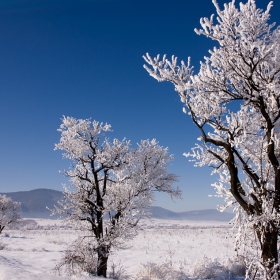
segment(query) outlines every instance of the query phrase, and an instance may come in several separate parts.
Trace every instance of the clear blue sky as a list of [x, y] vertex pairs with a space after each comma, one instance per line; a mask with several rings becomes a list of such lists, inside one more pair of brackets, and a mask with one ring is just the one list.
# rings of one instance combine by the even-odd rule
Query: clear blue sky
[[[62, 159], [60, 152], [53, 150], [60, 136], [57, 131], [62, 115], [78, 118], [91, 118], [111, 124], [114, 132], [110, 133], [110, 138], [128, 138], [135, 144], [142, 139], [156, 138], [162, 146], [167, 146], [175, 158], [169, 171], [180, 176], [179, 185], [183, 192], [183, 200], [174, 203], [165, 195], [157, 196], [156, 205], [177, 211], [213, 208], [223, 201], [207, 197], [215, 192], [210, 185], [216, 179], [210, 175], [211, 168], [194, 168], [182, 154], [189, 151], [194, 145], [199, 134], [189, 118], [182, 111], [182, 105], [171, 84], [158, 82], [149, 76], [144, 69], [142, 55], [148, 52], [152, 55], [165, 54], [169, 57], [173, 54], [184, 60], [190, 55], [196, 71], [200, 62], [213, 45], [211, 40], [195, 34], [193, 30], [199, 27], [200, 17], [209, 16], [215, 11], [211, 0], [190, 1], [184, 0], [44, 0], [0, 0], [0, 94], [1, 98], [0, 123], [1, 130], [0, 137], [0, 192], [6, 192], [46, 188], [62, 190], [61, 183], [67, 181], [58, 171], [69, 167], [69, 162]], [[272, 12], [272, 21], [280, 22], [280, 2], [276, 0]], [[268, 1], [257, 0], [257, 5], [262, 8], [267, 7]], [[220, 5], [229, 1], [219, 0]]]

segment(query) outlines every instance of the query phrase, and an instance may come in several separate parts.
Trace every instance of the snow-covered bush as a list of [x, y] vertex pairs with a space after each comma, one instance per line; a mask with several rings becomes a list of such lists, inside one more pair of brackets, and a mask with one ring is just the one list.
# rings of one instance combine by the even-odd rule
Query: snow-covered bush
[[226, 261], [224, 266], [229, 272], [229, 274], [240, 277], [245, 275], [246, 273], [246, 266], [244, 258], [240, 257], [234, 257], [236, 258], [231, 258]]
[[8, 229], [19, 230], [33, 230], [40, 229], [40, 227], [36, 221], [32, 219], [22, 219], [24, 220], [19, 220], [17, 223], [11, 224], [7, 227]]
[[225, 260], [223, 264], [218, 259], [204, 256], [202, 259], [198, 259], [194, 261], [187, 263], [183, 264], [170, 266], [170, 263], [164, 263], [158, 264], [149, 262], [145, 264], [141, 264], [141, 267], [138, 272], [136, 279], [145, 280], [175, 280], [198, 279], [203, 279], [228, 280], [232, 279], [233, 280], [237, 277], [245, 277], [245, 265], [243, 261], [237, 258]]
[[192, 277], [204, 279], [222, 279], [220, 280], [229, 279], [235, 279], [236, 276], [240, 277], [244, 277], [246, 268], [244, 261], [240, 258], [232, 258], [225, 260], [223, 264], [218, 260], [219, 259], [204, 256], [201, 260], [196, 260], [193, 264], [192, 271], [193, 269]]
[[109, 270], [108, 276], [110, 279], [123, 280], [128, 280], [130, 279], [129, 275], [127, 275], [125, 268], [122, 266], [121, 261], [117, 261], [119, 262], [111, 262], [109, 266], [110, 266], [110, 272]]
[[0, 242], [0, 250], [2, 250], [6, 248], [6, 245], [4, 243]]
[[177, 270], [173, 267], [166, 263], [159, 264], [155, 263], [149, 262], [145, 264], [141, 264], [141, 268], [139, 270], [137, 274], [137, 278], [135, 279], [144, 280], [159, 280], [163, 279], [168, 280], [188, 280], [189, 278], [181, 271]]
[[82, 238], [77, 240], [65, 251], [61, 260], [56, 266], [55, 269], [60, 274], [65, 274], [69, 276], [81, 273], [82, 272], [86, 272], [90, 274], [97, 275], [98, 261], [96, 253], [96, 249], [88, 238]]
[[196, 260], [196, 261], [193, 265], [193, 276], [197, 278], [210, 279], [214, 278], [221, 274], [224, 274], [224, 268], [217, 259], [207, 258], [209, 257], [204, 257], [204, 258], [200, 260]]
[[11, 198], [6, 196], [7, 195], [0, 195], [0, 234], [6, 226], [11, 225], [17, 223], [20, 218], [20, 203], [18, 202], [14, 202]]

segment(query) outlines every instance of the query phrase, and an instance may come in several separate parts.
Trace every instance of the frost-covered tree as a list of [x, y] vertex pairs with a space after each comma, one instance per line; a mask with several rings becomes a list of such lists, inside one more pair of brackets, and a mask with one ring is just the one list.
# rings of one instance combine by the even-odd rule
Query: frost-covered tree
[[121, 247], [136, 234], [136, 227], [139, 220], [147, 211], [154, 199], [152, 191], [166, 192], [172, 197], [180, 197], [180, 190], [171, 186], [177, 179], [176, 175], [167, 173], [167, 165], [173, 157], [168, 154], [168, 150], [159, 146], [156, 140], [149, 141], [145, 140], [140, 143], [137, 148], [132, 148], [129, 141], [125, 139], [121, 141], [114, 139], [112, 143], [104, 137], [104, 133], [110, 131], [110, 125], [95, 121], [64, 117], [59, 130], [61, 134], [60, 142], [54, 148], [65, 151], [63, 157], [72, 160], [72, 166], [69, 171], [64, 171], [65, 175], [70, 178], [71, 187], [64, 186], [65, 190], [64, 194], [65, 199], [55, 211], [56, 213], [67, 214], [67, 220], [74, 223], [81, 231], [81, 236], [74, 244], [75, 250], [65, 256], [64, 263], [74, 267], [85, 269], [89, 272], [106, 277], [107, 265], [108, 258], [112, 247], [117, 248]]
[[5, 227], [12, 224], [17, 223], [20, 218], [20, 203], [18, 202], [14, 202], [11, 198], [6, 196], [7, 195], [0, 195], [0, 234], [1, 234]]
[[201, 166], [207, 165], [214, 167], [214, 173], [219, 174], [219, 181], [214, 184], [218, 195], [225, 197], [225, 207], [235, 205], [236, 218], [235, 223], [238, 229], [237, 244], [239, 249], [243, 248], [248, 255], [253, 247], [247, 245], [257, 246], [253, 249], [254, 257], [248, 265], [248, 276], [253, 273], [262, 279], [279, 279], [278, 242], [280, 222], [280, 113], [280, 28], [268, 22], [270, 17], [271, 1], [264, 12], [257, 8], [254, 0], [250, 0], [236, 8], [235, 1], [225, 4], [222, 10], [215, 0], [212, 0], [217, 12], [217, 19], [213, 15], [209, 18], [202, 18], [200, 22], [202, 29], [195, 29], [196, 33], [210, 38], [216, 42], [216, 47], [209, 51], [209, 56], [204, 58], [198, 73], [194, 74], [190, 62], [177, 64], [177, 58], [173, 56], [170, 62], [164, 55], [161, 60], [159, 55], [153, 59], [147, 54], [144, 58], [149, 66], [143, 65], [151, 76], [160, 81], [168, 81], [172, 82], [184, 105], [183, 111], [189, 114], [200, 133], [201, 144], [196, 144], [191, 153], [184, 154], [188, 157], [193, 157], [196, 165]]

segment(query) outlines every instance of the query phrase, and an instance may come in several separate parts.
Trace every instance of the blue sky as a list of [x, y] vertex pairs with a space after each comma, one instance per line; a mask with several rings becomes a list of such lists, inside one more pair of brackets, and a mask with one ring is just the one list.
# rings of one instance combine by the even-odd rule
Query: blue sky
[[[199, 62], [213, 45], [211, 40], [195, 34], [194, 28], [198, 28], [200, 17], [209, 16], [215, 11], [211, 0], [190, 1], [184, 0], [143, 0], [139, 1], [123, 0], [0, 0], [0, 93], [1, 99], [0, 122], [1, 131], [0, 136], [0, 191], [5, 192], [29, 190], [37, 188], [47, 188], [62, 190], [61, 183], [67, 181], [58, 171], [69, 167], [68, 160], [62, 160], [61, 153], [53, 150], [60, 136], [57, 131], [62, 115], [78, 118], [90, 118], [110, 123], [114, 131], [107, 136], [111, 138], [128, 138], [135, 144], [142, 139], [156, 138], [162, 146], [168, 146], [175, 159], [169, 169], [181, 177], [178, 186], [183, 190], [183, 200], [174, 203], [165, 195], [157, 195], [156, 205], [177, 211], [182, 211], [213, 208], [223, 201], [207, 196], [215, 193], [210, 184], [216, 181], [209, 168], [195, 168], [182, 154], [189, 151], [194, 145], [199, 134], [189, 118], [182, 111], [182, 105], [171, 84], [158, 82], [149, 76], [144, 69], [142, 55], [148, 52], [153, 56], [160, 54], [174, 55], [185, 61], [190, 55], [196, 72], [199, 66]], [[273, 21], [280, 22], [280, 3], [276, 0], [271, 13]], [[264, 0], [256, 0], [257, 5], [261, 8], [265, 8], [269, 2]], [[229, 1], [219, 0], [220, 5]]]

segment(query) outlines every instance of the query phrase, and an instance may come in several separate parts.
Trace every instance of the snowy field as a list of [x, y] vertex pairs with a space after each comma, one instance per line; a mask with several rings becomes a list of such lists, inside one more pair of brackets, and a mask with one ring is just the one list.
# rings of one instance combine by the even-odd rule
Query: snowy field
[[[115, 272], [113, 279], [138, 279], [142, 280], [157, 279], [170, 279], [174, 280], [193, 279], [244, 279], [244, 266], [241, 260], [237, 259], [234, 249], [234, 239], [231, 233], [230, 224], [222, 222], [203, 222], [150, 219], [141, 222], [141, 229], [137, 237], [129, 242], [129, 248], [119, 251], [113, 251], [109, 261], [108, 272], [112, 276], [113, 267]], [[76, 234], [75, 230], [63, 226], [61, 221], [36, 219], [37, 225], [33, 224], [27, 225], [22, 229], [4, 230], [0, 238], [0, 280], [38, 279], [42, 280], [65, 279], [101, 279], [85, 275], [81, 275], [69, 277], [57, 274], [54, 269], [61, 257], [69, 242], [75, 239]], [[121, 274], [118, 278], [116, 274]]]

